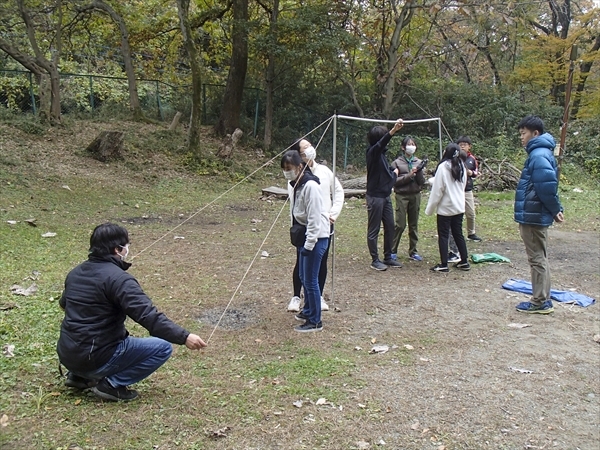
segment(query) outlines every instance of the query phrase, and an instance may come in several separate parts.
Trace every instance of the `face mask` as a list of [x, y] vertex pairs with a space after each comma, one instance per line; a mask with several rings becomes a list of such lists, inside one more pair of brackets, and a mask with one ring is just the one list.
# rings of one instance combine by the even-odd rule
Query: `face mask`
[[283, 173], [284, 177], [287, 181], [291, 181], [295, 180], [297, 175], [295, 170], [285, 171], [284, 169]]
[[314, 160], [316, 157], [316, 151], [314, 147], [312, 146], [310, 146], [304, 150], [304, 158], [306, 158], [306, 160]]
[[416, 150], [416, 146], [414, 145], [407, 145], [406, 148], [405, 152], [410, 155], [414, 154]]
[[129, 253], [129, 244], [124, 245], [126, 246], [119, 246], [123, 249], [125, 249], [125, 254], [119, 254], [119, 255], [121, 258], [121, 260], [125, 260], [127, 257]]

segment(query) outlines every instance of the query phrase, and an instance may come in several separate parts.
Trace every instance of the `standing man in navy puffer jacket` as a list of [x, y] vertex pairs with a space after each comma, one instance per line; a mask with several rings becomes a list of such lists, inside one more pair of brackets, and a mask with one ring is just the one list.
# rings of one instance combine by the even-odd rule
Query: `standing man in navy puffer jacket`
[[551, 282], [547, 256], [547, 247], [548, 227], [554, 222], [564, 222], [563, 209], [558, 197], [558, 175], [557, 164], [553, 154], [555, 140], [549, 133], [545, 133], [543, 121], [538, 116], [527, 116], [519, 122], [518, 126], [521, 142], [528, 154], [516, 191], [514, 209], [514, 220], [519, 223], [520, 233], [525, 246], [531, 271], [532, 295], [531, 301], [519, 303], [516, 307], [518, 312], [548, 314], [554, 311], [550, 295]]

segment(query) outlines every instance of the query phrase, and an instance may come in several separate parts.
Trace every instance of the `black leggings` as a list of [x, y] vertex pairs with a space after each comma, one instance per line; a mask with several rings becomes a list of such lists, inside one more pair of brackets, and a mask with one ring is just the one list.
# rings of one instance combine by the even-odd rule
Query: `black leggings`
[[[332, 235], [329, 239], [328, 243], [327, 248], [322, 258], [320, 267], [319, 272], [318, 279], [320, 291], [322, 297], [325, 284], [328, 270], [327, 266], [329, 250], [331, 243]], [[299, 275], [299, 250], [297, 247], [296, 262], [295, 266], [293, 270], [293, 284], [294, 296], [300, 296], [302, 286], [301, 281]]]

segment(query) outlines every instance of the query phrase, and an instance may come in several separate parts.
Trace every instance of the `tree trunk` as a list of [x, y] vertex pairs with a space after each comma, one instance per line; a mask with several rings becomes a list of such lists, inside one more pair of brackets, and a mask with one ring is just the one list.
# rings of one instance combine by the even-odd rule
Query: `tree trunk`
[[114, 22], [118, 25], [121, 35], [121, 50], [124, 62], [126, 75], [127, 76], [129, 93], [130, 108], [135, 119], [141, 119], [143, 117], [137, 89], [137, 83], [132, 59], [127, 26], [122, 16], [117, 13], [113, 8], [102, 0], [93, 0], [91, 6], [108, 14]]
[[184, 46], [189, 56], [192, 75], [192, 108], [188, 136], [188, 149], [190, 152], [200, 154], [200, 145], [201, 105], [201, 93], [202, 85], [200, 65], [198, 58], [198, 52], [192, 35], [189, 18], [189, 0], [177, 0], [177, 7]]
[[272, 134], [274, 111], [274, 96], [275, 72], [275, 51], [274, 49], [277, 44], [277, 24], [279, 12], [279, 0], [274, 0], [273, 5], [273, 9], [271, 13], [270, 27], [271, 49], [268, 59], [265, 84], [266, 84], [266, 97], [265, 126], [263, 143], [264, 149], [270, 149], [272, 142]]
[[232, 36], [232, 56], [224, 98], [223, 106], [221, 110], [220, 116], [214, 128], [216, 134], [222, 136], [232, 132], [240, 126], [240, 117], [243, 95], [245, 79], [247, 71], [248, 59], [248, 32], [247, 28], [248, 16], [248, 0], [233, 0], [233, 10], [234, 22]]
[[593, 46], [588, 54], [590, 55], [590, 59], [580, 63], [580, 76], [578, 84], [577, 83], [576, 93], [572, 110], [572, 116], [576, 119], [578, 114], [581, 102], [581, 96], [584, 90], [586, 81], [588, 77], [592, 67], [594, 61], [591, 57], [591, 54], [600, 50], [600, 34], [596, 36]]

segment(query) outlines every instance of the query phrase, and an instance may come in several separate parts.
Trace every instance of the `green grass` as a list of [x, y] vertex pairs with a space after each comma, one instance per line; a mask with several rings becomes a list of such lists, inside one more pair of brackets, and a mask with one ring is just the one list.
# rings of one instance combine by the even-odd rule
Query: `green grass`
[[[155, 140], [166, 145], [165, 153], [177, 153], [177, 143], [169, 143], [170, 134], [158, 133], [130, 144], [140, 148], [129, 161], [112, 163], [103, 172], [89, 175], [40, 169], [24, 150], [3, 153], [0, 162], [0, 307], [0, 338], [3, 344], [14, 344], [14, 357], [0, 356], [0, 370], [3, 394], [0, 398], [0, 413], [9, 416], [9, 425], [1, 430], [0, 445], [22, 441], [22, 448], [66, 449], [73, 442], [84, 448], [131, 449], [164, 448], [208, 449], [217, 447], [206, 432], [232, 424], [258, 434], [274, 411], [289, 410], [292, 402], [301, 399], [313, 402], [322, 397], [336, 405], [346, 403], [364, 386], [359, 371], [373, 363], [334, 339], [330, 342], [292, 340], [270, 335], [268, 330], [258, 327], [240, 333], [223, 333], [224, 339], [216, 340], [213, 351], [199, 355], [178, 348], [172, 359], [149, 380], [138, 384], [144, 398], [131, 404], [103, 404], [65, 389], [59, 376], [55, 349], [62, 313], [57, 303], [67, 272], [86, 258], [90, 232], [99, 222], [128, 220], [135, 255], [220, 195], [235, 182], [242, 170], [220, 177], [198, 177], [178, 167], [167, 176], [139, 174], [146, 164], [136, 160]], [[213, 275], [213, 263], [204, 272], [198, 269], [205, 261], [182, 260], [181, 243], [175, 244], [172, 236], [148, 251], [147, 257], [136, 261], [138, 280], [159, 306], [173, 313], [185, 326], [198, 327], [195, 318], [187, 313], [195, 306], [210, 307], [228, 298], [239, 277], [231, 265], [220, 279]], [[274, 183], [273, 177], [261, 173], [202, 212], [183, 230], [214, 246], [213, 254], [204, 255], [246, 266], [282, 204], [255, 201], [261, 188]], [[478, 192], [478, 233], [488, 240], [519, 241], [517, 227], [512, 219], [513, 193]], [[566, 212], [565, 230], [597, 229], [600, 189], [592, 183], [574, 185], [574, 181], [561, 185], [561, 196]], [[367, 217], [363, 199], [348, 202], [338, 226], [337, 258], [365, 258], [367, 254], [365, 233]], [[421, 252], [436, 255], [435, 218], [421, 214]], [[315, 417], [324, 432], [308, 446], [327, 448], [334, 439], [327, 413]], [[436, 335], [425, 332], [421, 335], [403, 337], [401, 341], [420, 347], [435, 347]], [[35, 282], [40, 290], [32, 297], [14, 296], [9, 289], [14, 283], [26, 287]], [[400, 347], [393, 356], [400, 366], [414, 366], [414, 353]], [[348, 416], [359, 423], [362, 416], [379, 413], [375, 404]], [[292, 409], [289, 419], [301, 426], [305, 411]], [[235, 241], [228, 233], [218, 234], [225, 223], [236, 229]], [[276, 229], [285, 234], [287, 226], [287, 209]], [[272, 244], [275, 253], [288, 248], [288, 242]], [[131, 323], [128, 328], [138, 336], [145, 331]], [[182, 264], [185, 274], [173, 270], [172, 263]], [[45, 239], [40, 235], [51, 230], [57, 236]], [[233, 242], [226, 250], [214, 241]], [[370, 318], [382, 313], [376, 309], [366, 313]], [[35, 217], [36, 228], [23, 222]], [[8, 219], [19, 221], [15, 226], [7, 224]], [[251, 226], [252, 217], [263, 221]], [[572, 191], [578, 186], [584, 193]]]

